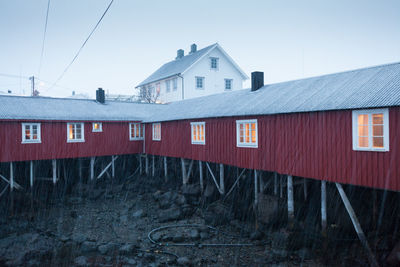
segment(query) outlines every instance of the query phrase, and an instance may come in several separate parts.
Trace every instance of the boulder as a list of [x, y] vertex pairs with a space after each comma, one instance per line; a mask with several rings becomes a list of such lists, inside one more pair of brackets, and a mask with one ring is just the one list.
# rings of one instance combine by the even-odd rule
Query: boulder
[[181, 219], [183, 214], [179, 207], [171, 207], [173, 208], [168, 208], [170, 209], [160, 211], [159, 214], [158, 218], [159, 222], [165, 222], [177, 220]]
[[119, 249], [119, 254], [124, 255], [129, 255], [133, 254], [136, 250], [136, 246], [137, 247], [135, 244], [126, 244], [122, 246]]
[[177, 260], [177, 264], [180, 266], [191, 266], [192, 264], [191, 260], [187, 257], [179, 257]]
[[96, 242], [88, 241], [84, 241], [81, 245], [80, 249], [82, 253], [89, 253], [97, 251], [97, 246]]
[[400, 266], [400, 242], [396, 244], [396, 245], [391, 252], [387, 258], [387, 263], [392, 266]]

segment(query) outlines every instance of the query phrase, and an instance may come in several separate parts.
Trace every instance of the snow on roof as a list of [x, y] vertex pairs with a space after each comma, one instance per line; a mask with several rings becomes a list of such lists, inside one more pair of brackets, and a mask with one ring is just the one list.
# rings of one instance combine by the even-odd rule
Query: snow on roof
[[39, 97], [2, 96], [1, 96], [0, 97], [0, 120], [9, 119], [13, 120], [17, 119], [30, 120], [52, 120], [85, 121], [140, 121], [146, 118], [159, 109], [165, 108], [163, 105], [114, 101], [108, 101], [104, 104], [99, 103], [91, 99], [79, 99], [61, 98]]
[[393, 63], [384, 65], [338, 73], [303, 79], [267, 85], [253, 92], [249, 89], [229, 92], [175, 102], [168, 104], [167, 112], [156, 112], [144, 122], [164, 121], [216, 117], [258, 115], [263, 115], [284, 113], [307, 112], [330, 110], [355, 109], [394, 106], [400, 106], [400, 63]]

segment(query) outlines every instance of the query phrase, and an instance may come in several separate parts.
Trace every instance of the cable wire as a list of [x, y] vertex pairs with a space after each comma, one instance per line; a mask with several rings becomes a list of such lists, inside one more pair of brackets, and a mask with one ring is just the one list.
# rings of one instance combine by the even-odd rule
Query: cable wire
[[44, 28], [43, 38], [42, 42], [42, 46], [40, 60], [38, 72], [38, 76], [40, 76], [41, 69], [42, 65], [42, 63], [44, 52], [44, 48], [46, 35], [47, 29], [48, 20], [49, 10], [51, 0], [48, 0], [46, 16]]
[[79, 55], [81, 51], [88, 41], [98, 26], [99, 25], [106, 14], [114, 1], [115, 0], [111, 0], [111, 1], [108, 6], [95, 26], [78, 51], [72, 60], [67, 66], [62, 73], [49, 89], [53, 88], [53, 86], [59, 82], [63, 77], [70, 67], [74, 62]]

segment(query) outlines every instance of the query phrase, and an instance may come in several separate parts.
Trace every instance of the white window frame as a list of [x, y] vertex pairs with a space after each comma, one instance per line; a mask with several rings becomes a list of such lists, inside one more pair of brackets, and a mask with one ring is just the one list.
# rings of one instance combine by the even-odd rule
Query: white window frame
[[[249, 120], [236, 120], [236, 133], [237, 147], [257, 148], [258, 148], [258, 126], [257, 119], [251, 119]], [[245, 125], [246, 124], [250, 124], [255, 123], [256, 138], [255, 143], [251, 142], [251, 133], [250, 136], [250, 141], [249, 143], [244, 141], [245, 142], [240, 142], [240, 126], [241, 124]]]
[[[67, 123], [67, 141], [68, 143], [81, 142], [85, 142], [84, 133], [85, 132], [84, 129], [84, 123], [80, 122], [69, 122], [71, 123]], [[70, 125], [77, 125], [80, 124], [81, 126], [81, 138], [79, 139], [70, 139], [69, 134], [69, 129]]]
[[[378, 109], [356, 110], [352, 110], [352, 128], [353, 150], [358, 151], [371, 151], [384, 152], [389, 151], [389, 111], [386, 107], [385, 109]], [[383, 137], [384, 147], [380, 148], [373, 147], [372, 122], [372, 114], [383, 114]], [[368, 115], [368, 147], [359, 147], [358, 124], [358, 115]]]
[[[138, 123], [129, 123], [129, 140], [131, 141], [140, 140], [144, 140], [144, 136], [145, 130], [144, 124]], [[136, 131], [137, 127], [139, 127], [139, 136], [136, 136]], [[132, 137], [132, 129], [134, 134]]]
[[[225, 79], [224, 80], [224, 86], [225, 90], [230, 91], [232, 90], [233, 86], [233, 79], [229, 79], [227, 78]], [[227, 85], [227, 81], [230, 81], [230, 87], [228, 90]]]
[[[23, 123], [21, 124], [22, 128], [22, 142], [20, 142], [24, 144], [31, 143], [41, 143], [41, 124], [39, 123]], [[31, 133], [32, 131], [33, 126], [36, 126], [37, 128], [37, 139], [26, 139], [25, 131], [25, 127], [28, 126]]]
[[[152, 140], [155, 141], [160, 141], [161, 139], [161, 123], [153, 123], [152, 126]], [[159, 131], [158, 133], [157, 131], [157, 125], [159, 128], [158, 127]]]
[[[191, 127], [191, 143], [194, 144], [198, 144], [205, 145], [206, 135], [206, 133], [205, 122], [192, 122], [190, 123]], [[201, 136], [201, 135], [198, 134], [198, 131], [194, 131], [194, 127], [199, 127], [200, 129], [202, 125], [203, 127], [203, 134], [204, 140], [199, 140]], [[199, 138], [193, 138], [195, 137], [194, 133], [196, 133], [196, 136]], [[196, 139], [198, 140], [195, 140]]]
[[172, 79], [173, 86], [171, 87], [173, 87], [173, 91], [177, 91], [178, 84], [177, 86], [178, 83], [177, 78], [173, 78], [175, 79]]
[[[198, 90], [204, 90], [205, 88], [205, 77], [196, 76], [195, 79], [195, 88]], [[198, 79], [201, 80], [202, 87], [198, 87]]]
[[[213, 70], [217, 70], [215, 71], [219, 70], [219, 58], [217, 57], [210, 57], [210, 69]], [[213, 67], [213, 63], [212, 63], [215, 58], [216, 64], [216, 65], [217, 66]]]
[[[100, 132], [104, 131], [102, 129], [102, 123], [100, 122], [93, 122], [92, 125], [92, 132]], [[95, 124], [98, 124], [99, 125], [99, 129], [95, 129]]]
[[171, 90], [171, 80], [167, 80], [165, 81], [166, 87], [166, 91], [168, 94]]

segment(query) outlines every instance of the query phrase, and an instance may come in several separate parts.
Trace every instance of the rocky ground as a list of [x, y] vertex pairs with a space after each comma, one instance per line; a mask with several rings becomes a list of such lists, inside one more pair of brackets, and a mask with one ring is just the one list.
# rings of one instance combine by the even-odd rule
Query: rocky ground
[[[264, 230], [260, 225], [256, 231], [254, 220], [243, 221], [236, 219], [224, 202], [219, 200], [208, 202], [201, 196], [198, 185], [190, 185], [182, 189], [177, 181], [170, 181], [166, 183], [162, 179], [137, 176], [118, 181], [105, 179], [95, 184], [79, 184], [74, 186], [71, 193], [60, 197], [54, 196], [46, 200], [46, 203], [33, 211], [27, 208], [12, 217], [2, 216], [0, 223], [0, 266], [11, 266], [310, 266], [335, 265], [339, 262], [326, 262], [318, 240], [311, 246], [292, 246], [288, 250], [288, 245], [294, 234], [287, 231], [285, 226], [275, 228], [271, 231]], [[364, 266], [366, 260], [352, 261], [352, 266]], [[301, 242], [303, 237], [296, 236]]]

